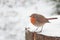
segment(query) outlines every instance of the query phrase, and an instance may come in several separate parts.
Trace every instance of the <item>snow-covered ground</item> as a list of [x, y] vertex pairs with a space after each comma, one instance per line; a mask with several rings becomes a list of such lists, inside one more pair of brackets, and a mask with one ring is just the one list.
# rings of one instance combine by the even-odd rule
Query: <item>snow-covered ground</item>
[[[16, 6], [19, 5], [19, 2], [16, 5], [13, 5], [14, 4], [14, 1], [13, 4], [12, 3], [11, 1], [13, 1], [11, 0], [10, 2], [3, 5], [2, 4], [0, 4], [0, 40], [25, 40], [25, 27], [30, 27], [31, 28], [31, 31], [34, 31], [36, 27], [33, 27], [33, 25], [31, 24], [29, 19], [31, 18], [29, 17], [32, 13], [38, 13], [38, 14], [41, 14], [44, 15], [45, 17], [51, 17], [51, 15], [52, 13], [55, 13], [56, 10], [56, 7], [55, 7], [56, 6], [56, 3], [52, 1], [52, 2], [46, 2], [45, 0], [42, 1], [35, 1], [33, 0], [33, 5], [30, 4], [30, 2], [32, 2], [32, 1], [26, 1], [26, 3], [24, 7], [23, 6]], [[45, 34], [45, 35], [53, 35], [53, 36], [59, 36], [60, 34], [59, 33], [60, 31], [58, 31], [59, 30], [59, 26], [60, 26], [59, 24], [59, 21], [60, 19], [55, 20], [51, 21], [51, 23], [47, 24], [44, 25], [44, 28], [42, 34]], [[11, 5], [13, 5], [13, 8], [9, 8], [8, 5], [10, 5], [10, 7], [11, 7]], [[57, 32], [56, 35], [55, 35], [55, 32]], [[59, 17], [58, 15], [57, 17]], [[53, 32], [54, 32], [54, 35]], [[59, 20], [57, 21], [57, 20]], [[45, 32], [45, 31], [47, 31]], [[52, 15], [53, 16], [53, 15]], [[53, 29], [54, 29], [54, 30]], [[53, 31], [52, 31], [53, 30]], [[56, 31], [57, 30], [57, 31]], [[59, 34], [59, 35], [58, 34]]]

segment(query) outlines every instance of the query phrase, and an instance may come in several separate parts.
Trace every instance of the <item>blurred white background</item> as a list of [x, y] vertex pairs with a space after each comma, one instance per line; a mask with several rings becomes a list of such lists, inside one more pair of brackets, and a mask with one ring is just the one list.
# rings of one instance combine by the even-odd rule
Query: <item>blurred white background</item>
[[29, 27], [30, 26], [29, 17], [32, 13], [38, 13], [44, 15], [45, 17], [49, 17], [55, 15], [57, 15], [57, 13], [58, 15], [57, 10], [59, 11], [57, 7], [56, 7], [58, 3], [59, 5], [59, 2], [55, 0], [56, 1], [48, 0], [0, 0], [0, 40], [25, 40], [25, 27]]

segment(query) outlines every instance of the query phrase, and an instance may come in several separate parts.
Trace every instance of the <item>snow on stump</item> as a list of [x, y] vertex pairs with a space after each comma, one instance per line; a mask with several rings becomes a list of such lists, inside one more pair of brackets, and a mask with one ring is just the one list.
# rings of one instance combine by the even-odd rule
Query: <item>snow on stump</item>
[[[39, 33], [35, 32], [34, 32], [27, 30], [25, 32], [25, 39], [28, 40], [60, 40], [60, 16], [55, 16], [59, 18], [58, 19], [49, 21], [52, 23], [46, 23], [43, 28], [43, 31]], [[31, 24], [32, 27], [31, 28], [33, 28], [33, 26]], [[29, 29], [31, 30], [33, 29]], [[34, 29], [32, 30], [34, 31]], [[40, 29], [39, 30], [40, 32]]]
[[38, 34], [35, 32], [31, 32], [27, 30], [25, 32], [25, 40], [60, 40], [60, 37], [59, 37], [47, 36], [42, 34]]

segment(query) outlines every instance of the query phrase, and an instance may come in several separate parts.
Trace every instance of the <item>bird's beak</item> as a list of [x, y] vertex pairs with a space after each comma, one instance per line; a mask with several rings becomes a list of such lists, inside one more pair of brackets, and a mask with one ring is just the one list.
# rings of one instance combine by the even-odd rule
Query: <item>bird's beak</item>
[[29, 17], [31, 17], [30, 15]]

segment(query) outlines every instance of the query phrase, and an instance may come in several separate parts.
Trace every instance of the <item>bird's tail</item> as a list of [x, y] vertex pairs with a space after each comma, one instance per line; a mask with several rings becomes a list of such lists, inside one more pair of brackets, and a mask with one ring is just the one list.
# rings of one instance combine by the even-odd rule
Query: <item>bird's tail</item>
[[57, 19], [59, 18], [46, 18], [49, 20]]

